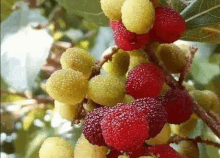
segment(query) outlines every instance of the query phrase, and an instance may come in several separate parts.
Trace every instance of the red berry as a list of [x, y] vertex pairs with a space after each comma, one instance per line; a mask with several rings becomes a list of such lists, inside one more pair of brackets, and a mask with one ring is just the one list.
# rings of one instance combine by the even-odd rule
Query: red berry
[[126, 89], [128, 93], [136, 99], [138, 98], [151, 97], [157, 97], [161, 91], [164, 83], [165, 81], [165, 77], [163, 73], [155, 64], [149, 63], [143, 63], [138, 66], [131, 71], [129, 72], [128, 77], [126, 83]]
[[104, 139], [102, 135], [102, 132], [100, 122], [102, 119], [110, 109], [106, 107], [100, 107], [88, 113], [89, 114], [85, 117], [83, 127], [83, 133], [88, 141], [92, 144], [100, 146], [104, 146], [106, 145]]
[[114, 39], [117, 46], [126, 51], [137, 50], [135, 49], [140, 49], [144, 46], [146, 45], [149, 40], [149, 33], [143, 34], [139, 34], [133, 33], [127, 30], [121, 21], [115, 22], [117, 21], [111, 21], [110, 24], [114, 32]]
[[174, 124], [180, 124], [188, 120], [192, 114], [193, 112], [194, 101], [193, 100], [184, 90], [169, 90], [169, 91], [162, 95], [160, 98], [161, 101], [163, 106], [165, 107], [168, 114], [168, 122]]
[[129, 153], [130, 158], [138, 158], [142, 156], [145, 156], [148, 152], [148, 148], [144, 143], [141, 147]]
[[179, 39], [184, 31], [185, 31], [186, 27], [185, 19], [176, 11], [169, 7], [160, 6], [155, 9], [155, 20], [153, 28], [150, 31], [150, 37], [151, 41], [157, 41], [161, 43], [171, 43]]
[[126, 104], [118, 104], [121, 106], [116, 106], [104, 117], [103, 118], [101, 122], [102, 133], [104, 138], [107, 145], [114, 148], [119, 151], [132, 151], [140, 147], [149, 136], [149, 127], [144, 113], [140, 111], [136, 108], [130, 105]]
[[154, 146], [148, 148], [149, 152], [149, 154], [152, 154], [158, 156], [160, 158], [184, 158], [180, 156], [173, 148], [168, 145], [164, 145], [166, 144], [162, 145], [158, 145]]
[[149, 130], [150, 136], [151, 138], [155, 137], [158, 133], [159, 134], [162, 129], [167, 121], [167, 114], [166, 109], [162, 106], [161, 102], [157, 99], [148, 97], [149, 98], [144, 98], [135, 100], [132, 104], [133, 105], [139, 109], [144, 112], [147, 118], [148, 123], [150, 127], [150, 132]]

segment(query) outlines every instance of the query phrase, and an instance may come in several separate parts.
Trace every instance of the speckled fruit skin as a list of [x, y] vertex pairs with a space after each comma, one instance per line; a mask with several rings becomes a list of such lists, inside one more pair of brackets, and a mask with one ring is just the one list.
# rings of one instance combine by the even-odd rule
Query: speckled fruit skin
[[157, 146], [153, 146], [148, 148], [149, 152], [150, 153], [154, 155], [158, 155], [159, 157], [160, 158], [184, 158], [180, 156], [173, 148], [168, 145], [155, 145]]
[[169, 7], [164, 6], [160, 6], [156, 8], [155, 9], [155, 20], [153, 28], [150, 31], [150, 38], [152, 42], [156, 41], [162, 43], [171, 43], [179, 39], [184, 31], [185, 31], [186, 27], [185, 19], [176, 11]]
[[83, 133], [86, 138], [91, 144], [101, 146], [106, 146], [105, 141], [102, 135], [102, 132], [100, 122], [104, 116], [108, 113], [110, 109], [107, 107], [100, 107], [88, 113], [84, 120], [83, 129]]
[[133, 107], [130, 105], [126, 104], [122, 104], [120, 103], [115, 106], [110, 113], [109, 113], [104, 117], [103, 118], [101, 122], [102, 133], [104, 138], [107, 145], [119, 151], [133, 151], [141, 146], [148, 137], [149, 139], [149, 128], [148, 123], [146, 120], [145, 114], [137, 109], [137, 108]]
[[148, 148], [146, 144], [143, 144], [141, 147], [129, 153], [129, 157], [130, 156], [129, 158], [139, 158], [141, 156], [143, 156], [147, 154], [148, 152]]
[[147, 97], [157, 97], [161, 91], [164, 83], [165, 81], [165, 77], [163, 73], [155, 64], [149, 63], [144, 63], [142, 64], [141, 64], [129, 72], [128, 77], [126, 83], [126, 89], [128, 93], [129, 94], [135, 98], [135, 99]]
[[168, 114], [168, 122], [172, 124], [180, 124], [188, 120], [192, 114], [193, 112], [193, 108], [194, 104], [195, 104], [193, 100], [185, 91], [181, 90], [169, 90], [167, 93], [163, 94], [160, 98], [161, 101], [163, 106], [165, 107]]
[[130, 51], [140, 49], [148, 43], [150, 37], [148, 33], [143, 34], [139, 34], [133, 33], [129, 31], [126, 29], [121, 21], [117, 21], [119, 22], [112, 22], [110, 23], [113, 29], [114, 35], [114, 39], [117, 46], [126, 51]]
[[159, 100], [154, 98], [146, 97], [148, 98], [143, 98], [135, 100], [132, 104], [134, 106], [141, 110], [141, 111], [145, 113], [147, 121], [148, 121], [150, 128], [149, 133], [151, 138], [155, 137], [158, 133], [159, 134], [162, 129], [167, 121], [167, 113], [165, 108], [164, 108]]

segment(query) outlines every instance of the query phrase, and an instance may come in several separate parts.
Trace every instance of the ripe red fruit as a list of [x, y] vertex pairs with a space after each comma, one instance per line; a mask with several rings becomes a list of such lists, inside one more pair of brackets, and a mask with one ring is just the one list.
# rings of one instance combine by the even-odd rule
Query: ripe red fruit
[[130, 51], [138, 49], [140, 49], [144, 46], [146, 45], [149, 40], [149, 33], [143, 34], [138, 34], [128, 31], [125, 27], [121, 21], [111, 21], [110, 24], [114, 32], [114, 39], [117, 46], [126, 51]]
[[160, 158], [184, 158], [180, 156], [173, 148], [168, 145], [164, 145], [166, 144], [162, 145], [158, 145], [154, 146], [148, 148], [149, 152], [149, 154], [152, 154], [158, 156]]
[[88, 113], [89, 114], [85, 117], [83, 127], [83, 133], [87, 140], [92, 144], [100, 146], [106, 146], [105, 141], [102, 135], [102, 132], [100, 122], [104, 116], [108, 113], [110, 109], [107, 107], [100, 107]]
[[186, 27], [185, 19], [176, 11], [169, 7], [160, 6], [155, 9], [155, 22], [153, 27], [150, 31], [150, 40], [152, 41], [156, 41], [162, 43], [171, 43], [179, 39], [184, 31], [185, 31]]
[[154, 98], [146, 97], [148, 98], [143, 98], [135, 100], [132, 104], [133, 105], [139, 109], [144, 112], [147, 119], [148, 123], [150, 127], [149, 133], [151, 138], [155, 137], [158, 133], [159, 134], [162, 129], [167, 121], [167, 113], [165, 108], [164, 108], [159, 100]]
[[165, 77], [163, 73], [155, 64], [149, 63], [145, 63], [141, 64], [129, 72], [128, 77], [126, 83], [126, 89], [128, 93], [136, 99], [138, 98], [151, 97], [157, 97], [161, 91], [164, 83], [165, 81]]
[[169, 91], [162, 95], [160, 98], [161, 101], [163, 106], [165, 107], [168, 114], [168, 122], [174, 124], [180, 124], [188, 120], [192, 114], [193, 112], [194, 101], [193, 100], [184, 90], [169, 90]]
[[115, 106], [105, 117], [104, 116], [101, 122], [102, 133], [104, 138], [107, 145], [119, 151], [123, 151], [127, 152], [132, 151], [140, 147], [149, 136], [149, 127], [144, 113], [140, 111], [136, 108], [130, 105], [126, 104], [119, 104], [119, 106]]
[[148, 152], [148, 148], [144, 143], [141, 147], [129, 153], [130, 158], [138, 158], [142, 156], [145, 156]]
[[118, 158], [118, 156], [122, 154], [122, 153], [114, 149], [110, 149], [112, 150], [106, 155], [106, 158]]

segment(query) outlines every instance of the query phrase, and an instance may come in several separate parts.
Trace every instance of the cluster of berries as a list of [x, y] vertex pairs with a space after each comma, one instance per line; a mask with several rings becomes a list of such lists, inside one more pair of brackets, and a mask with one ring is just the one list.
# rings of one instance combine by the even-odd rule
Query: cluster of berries
[[[108, 146], [112, 148], [112, 151], [108, 154], [113, 155], [116, 153], [126, 152], [130, 154], [130, 157], [137, 157], [152, 154], [158, 154], [162, 156], [164, 154], [171, 154], [172, 157], [181, 158], [172, 148], [167, 145], [161, 145], [149, 147], [145, 147], [145, 141], [156, 136], [161, 131], [165, 124], [165, 123], [180, 124], [188, 120], [192, 114], [192, 110], [194, 102], [186, 92], [182, 90], [171, 90], [159, 96], [159, 94], [165, 81], [165, 78], [162, 71], [155, 65], [151, 63], [145, 63], [138, 66], [129, 72], [126, 84], [127, 93], [134, 97], [136, 100], [129, 104], [119, 103], [112, 108], [108, 107], [101, 107], [89, 112], [84, 121], [83, 128], [83, 133], [87, 140], [92, 144], [100, 146]], [[163, 151], [159, 149], [163, 147]]]

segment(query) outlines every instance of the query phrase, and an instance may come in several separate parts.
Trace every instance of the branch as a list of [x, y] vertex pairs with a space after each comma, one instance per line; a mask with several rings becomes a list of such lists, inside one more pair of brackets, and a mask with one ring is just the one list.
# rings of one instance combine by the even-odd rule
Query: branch
[[[166, 77], [166, 83], [173, 89], [180, 89], [184, 90], [185, 88], [185, 87], [181, 85], [181, 87], [178, 83], [173, 77], [171, 74], [163, 65], [157, 58], [154, 51], [153, 50], [149, 44], [145, 49], [144, 49], [149, 60], [150, 61], [155, 64], [159, 66], [158, 67], [162, 69]], [[216, 136], [220, 138], [220, 126], [219, 126], [214, 122], [213, 122], [211, 118], [204, 109], [195, 102], [193, 109], [194, 109], [194, 113], [200, 117], [207, 125], [213, 132]], [[187, 94], [189, 93], [185, 90], [185, 91]]]
[[196, 52], [197, 52], [198, 48], [194, 47], [191, 47], [189, 48], [190, 52], [186, 57], [186, 65], [183, 71], [180, 75], [178, 83], [181, 88], [183, 82], [184, 81], [186, 76], [190, 70], [193, 60], [194, 57]]
[[202, 140], [201, 136], [200, 138], [199, 136], [193, 139], [192, 138], [184, 137], [177, 135], [172, 136], [169, 140], [168, 143], [169, 144], [173, 143], [178, 144], [180, 142], [185, 140], [186, 141], [192, 141], [196, 143], [203, 143], [207, 145], [213, 146], [217, 148], [220, 148], [220, 144], [218, 143], [212, 142], [214, 141], [206, 140]]
[[208, 114], [215, 120], [217, 125], [220, 125], [220, 116], [213, 111], [209, 111]]
[[106, 55], [104, 55], [100, 61], [96, 63], [92, 70], [92, 72], [89, 78], [90, 79], [94, 77], [95, 76], [100, 74], [100, 71], [104, 63], [108, 61], [109, 60], [111, 60], [112, 56], [119, 50], [118, 46], [113, 46], [109, 48], [103, 53], [106, 53]]

